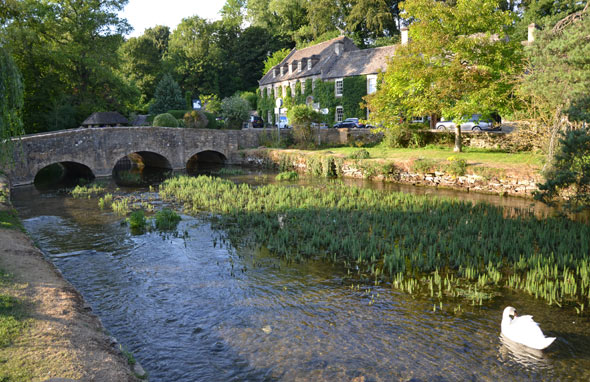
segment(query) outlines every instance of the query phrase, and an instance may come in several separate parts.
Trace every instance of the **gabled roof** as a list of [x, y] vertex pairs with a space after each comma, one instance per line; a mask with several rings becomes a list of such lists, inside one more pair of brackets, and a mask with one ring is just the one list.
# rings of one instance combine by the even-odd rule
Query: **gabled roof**
[[[335, 45], [338, 43], [342, 44], [342, 50], [343, 52], [360, 50], [351, 39], [345, 36], [338, 37], [300, 50], [294, 49], [280, 63], [264, 75], [260, 81], [260, 85], [265, 85], [277, 82], [311, 76], [319, 75], [323, 72], [327, 71], [337, 56], [335, 52]], [[274, 68], [280, 68], [281, 66], [285, 67], [283, 77], [278, 72], [275, 78], [273, 72]], [[314, 61], [311, 70], [307, 70], [307, 61], [310, 57]], [[289, 63], [294, 63], [293, 73], [289, 75], [288, 68]], [[302, 61], [302, 70], [298, 73], [296, 63]]]
[[83, 126], [88, 125], [101, 125], [99, 126], [108, 125], [123, 125], [128, 124], [128, 120], [118, 112], [95, 112], [86, 119], [82, 124]]
[[395, 54], [396, 45], [382, 47], [348, 52], [345, 52], [337, 59], [328, 72], [323, 75], [323, 79], [329, 79], [371, 74], [375, 74], [386, 69], [389, 59]]

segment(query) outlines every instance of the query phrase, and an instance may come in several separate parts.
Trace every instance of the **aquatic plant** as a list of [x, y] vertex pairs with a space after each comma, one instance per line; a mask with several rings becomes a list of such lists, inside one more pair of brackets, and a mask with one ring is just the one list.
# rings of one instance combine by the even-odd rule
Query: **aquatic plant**
[[232, 176], [243, 175], [244, 173], [245, 172], [241, 169], [237, 168], [228, 168], [224, 167], [215, 173], [215, 175], [222, 176]]
[[142, 210], [136, 210], [135, 212], [134, 210], [126, 220], [132, 230], [141, 231], [145, 230], [148, 226], [148, 222], [145, 216], [145, 212]]
[[370, 153], [365, 149], [361, 149], [359, 150], [358, 150], [349, 155], [349, 158], [352, 159], [366, 159], [370, 158]]
[[131, 210], [130, 206], [129, 205], [129, 198], [124, 197], [119, 199], [114, 200], [111, 204], [111, 207], [114, 213], [120, 216], [124, 216], [128, 215]]
[[92, 184], [90, 187], [77, 185], [72, 191], [70, 191], [71, 195], [75, 198], [84, 198], [96, 195], [104, 192], [105, 191], [104, 187], [97, 184]]
[[156, 213], [154, 217], [155, 223], [156, 228], [160, 230], [170, 230], [175, 229], [179, 222], [180, 222], [181, 218], [177, 213], [169, 208], [164, 208]]
[[216, 214], [215, 225], [225, 230], [235, 245], [263, 245], [276, 254], [292, 261], [318, 258], [347, 266], [360, 276], [369, 275], [377, 282], [390, 282], [393, 286], [410, 293], [430, 293], [433, 298], [464, 298], [477, 305], [497, 294], [497, 288], [505, 287], [523, 291], [554, 304], [580, 304], [590, 302], [589, 226], [563, 218], [538, 219], [526, 212], [516, 217], [507, 217], [501, 208], [485, 204], [473, 204], [456, 200], [351, 187], [337, 183], [314, 187], [288, 187], [277, 184], [254, 187], [217, 178], [202, 176], [197, 178], [181, 177], [166, 180], [160, 187], [160, 196], [165, 201], [181, 203], [187, 213], [212, 212]]
[[299, 179], [299, 176], [297, 172], [293, 171], [285, 171], [287, 172], [282, 172], [278, 174], [275, 178], [278, 181], [294, 181]]

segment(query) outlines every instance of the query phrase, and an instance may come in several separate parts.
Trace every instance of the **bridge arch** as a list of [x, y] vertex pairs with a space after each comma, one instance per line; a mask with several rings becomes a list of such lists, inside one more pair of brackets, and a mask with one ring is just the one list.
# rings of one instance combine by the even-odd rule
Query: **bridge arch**
[[33, 182], [35, 186], [42, 189], [60, 186], [70, 187], [78, 184], [83, 180], [87, 182], [93, 180], [95, 176], [92, 170], [88, 165], [75, 161], [63, 161], [59, 162], [50, 163], [38, 169], [34, 172], [34, 177]]
[[226, 163], [228, 159], [225, 154], [213, 149], [201, 149], [188, 157], [186, 163], [186, 169], [187, 173], [192, 174], [205, 170], [205, 171], [215, 169], [222, 166]]
[[130, 153], [119, 158], [112, 167], [112, 176], [118, 185], [128, 185], [130, 186], [148, 183], [158, 182], [162, 180], [172, 172], [173, 167], [169, 159], [165, 156], [153, 151], [139, 151]]

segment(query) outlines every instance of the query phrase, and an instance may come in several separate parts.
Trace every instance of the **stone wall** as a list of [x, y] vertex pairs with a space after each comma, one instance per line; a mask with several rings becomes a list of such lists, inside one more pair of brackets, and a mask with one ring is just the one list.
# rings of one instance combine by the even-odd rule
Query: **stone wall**
[[[357, 178], [370, 178], [374, 180], [390, 181], [414, 185], [450, 188], [472, 192], [492, 193], [528, 197], [532, 197], [534, 191], [538, 190], [537, 184], [543, 180], [538, 176], [519, 177], [508, 175], [487, 178], [479, 175], [469, 174], [462, 176], [455, 176], [441, 172], [436, 172], [423, 174], [413, 172], [407, 169], [403, 165], [387, 164], [370, 161], [359, 161], [340, 159], [333, 164], [339, 166], [338, 172], [344, 177]], [[241, 156], [242, 164], [258, 166], [278, 166], [282, 159], [280, 151], [270, 150], [251, 150], [246, 152]], [[304, 173], [310, 172], [307, 155], [295, 155], [289, 152], [289, 159], [291, 166], [299, 172]]]

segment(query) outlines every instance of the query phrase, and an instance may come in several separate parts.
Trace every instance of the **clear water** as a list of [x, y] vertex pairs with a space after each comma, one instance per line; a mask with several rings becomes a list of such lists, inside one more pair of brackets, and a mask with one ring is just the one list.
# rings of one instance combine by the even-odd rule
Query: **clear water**
[[[456, 302], [443, 305], [442, 311], [426, 296], [413, 296], [393, 290], [388, 286], [360, 285], [341, 268], [323, 263], [288, 264], [261, 250], [237, 249], [222, 241], [205, 219], [184, 216], [176, 232], [165, 234], [153, 232], [133, 236], [113, 213], [99, 210], [95, 199], [74, 199], [55, 192], [40, 194], [31, 187], [14, 192], [13, 200], [29, 233], [70, 282], [80, 291], [111, 334], [130, 350], [149, 373], [151, 381], [495, 381], [586, 381], [590, 380], [590, 318], [577, 316], [573, 310], [551, 307], [530, 297], [507, 292], [481, 307], [462, 306], [461, 312], [454, 313]], [[503, 343], [499, 337], [501, 314], [506, 305], [516, 306], [522, 314], [533, 314], [547, 335], [557, 336], [558, 340], [544, 353], [527, 352]], [[250, 175], [240, 181], [260, 182]]]

